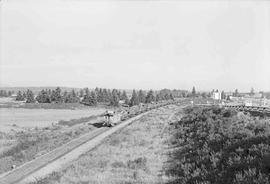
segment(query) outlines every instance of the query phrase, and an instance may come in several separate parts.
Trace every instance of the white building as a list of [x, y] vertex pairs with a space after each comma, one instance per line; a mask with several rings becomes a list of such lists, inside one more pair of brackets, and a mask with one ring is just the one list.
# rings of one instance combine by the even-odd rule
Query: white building
[[221, 100], [221, 92], [213, 92], [212, 97], [213, 99], [217, 100]]

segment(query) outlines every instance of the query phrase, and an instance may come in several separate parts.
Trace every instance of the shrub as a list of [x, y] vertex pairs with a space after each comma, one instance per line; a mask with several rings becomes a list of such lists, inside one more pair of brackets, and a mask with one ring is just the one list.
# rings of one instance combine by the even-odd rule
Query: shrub
[[270, 155], [270, 147], [269, 120], [258, 120], [248, 115], [243, 114], [239, 115], [236, 111], [228, 110], [216, 107], [210, 108], [202, 108], [197, 107], [185, 109], [185, 115], [180, 121], [175, 124], [176, 130], [172, 138], [171, 143], [176, 148], [170, 156], [169, 167], [166, 174], [174, 176], [175, 179], [169, 183], [197, 184], [202, 183], [224, 184], [253, 183], [269, 183], [270, 179]]

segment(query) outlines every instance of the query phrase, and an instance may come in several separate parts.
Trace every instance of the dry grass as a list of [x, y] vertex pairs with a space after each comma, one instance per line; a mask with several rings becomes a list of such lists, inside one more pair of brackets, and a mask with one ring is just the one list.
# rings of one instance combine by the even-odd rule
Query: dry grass
[[79, 124], [72, 127], [55, 126], [44, 128], [37, 128], [33, 130], [29, 130], [24, 132], [17, 132], [12, 134], [14, 135], [4, 133], [0, 133], [0, 174], [7, 171], [11, 170], [13, 164], [14, 165], [18, 166], [46, 153], [72, 140], [73, 139], [78, 137], [83, 134], [87, 133], [92, 130], [96, 129], [94, 126], [86, 124]]
[[61, 172], [52, 175], [36, 183], [44, 183], [57, 184], [62, 183], [69, 184], [74, 183], [115, 184], [148, 183], [146, 184], [157, 183], [165, 183], [168, 179], [163, 171], [167, 158], [167, 147], [166, 143], [169, 137], [168, 126], [172, 114], [176, 109], [175, 105], [155, 110], [148, 115], [135, 122], [131, 125], [125, 128], [119, 132], [106, 139], [101, 145], [94, 150], [84, 155], [74, 162], [67, 168]]
[[[79, 109], [75, 110], [65, 109], [34, 109], [12, 108], [0, 108], [0, 126], [7, 126], [16, 125], [19, 127], [44, 127], [49, 126], [53, 123], [56, 123], [61, 120], [66, 121], [70, 121], [68, 120], [98, 115], [104, 113], [106, 109], [97, 107], [98, 108]], [[0, 131], [2, 132], [1, 128]]]

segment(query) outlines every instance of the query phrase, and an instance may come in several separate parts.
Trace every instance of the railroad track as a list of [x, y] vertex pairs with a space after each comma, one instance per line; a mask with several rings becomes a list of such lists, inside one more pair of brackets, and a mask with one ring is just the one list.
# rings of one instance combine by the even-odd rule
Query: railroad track
[[134, 121], [151, 112], [151, 110], [161, 107], [173, 104], [178, 104], [179, 102], [172, 101], [174, 102], [168, 102], [161, 104], [154, 105], [150, 107], [143, 111], [137, 112], [132, 115], [126, 120], [111, 128], [105, 127], [100, 128], [71, 141], [64, 145], [45, 154], [10, 171], [0, 175], [0, 184], [4, 184], [27, 183], [37, 181], [38, 179], [43, 178], [47, 175], [55, 171], [58, 171], [72, 161], [77, 159], [81, 155], [86, 152], [94, 148], [99, 144], [107, 137], [112, 134], [128, 125]]

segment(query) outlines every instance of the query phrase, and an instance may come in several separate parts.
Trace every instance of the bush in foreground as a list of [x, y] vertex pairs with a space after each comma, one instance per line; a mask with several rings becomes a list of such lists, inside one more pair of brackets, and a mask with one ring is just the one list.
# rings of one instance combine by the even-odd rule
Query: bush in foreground
[[217, 108], [189, 108], [185, 110], [185, 116], [178, 122], [175, 125], [176, 130], [173, 136], [172, 143], [175, 151], [170, 156], [169, 168], [167, 174], [173, 176], [174, 180], [169, 183], [198, 184], [245, 184], [250, 183], [262, 184], [269, 183], [270, 179], [270, 129], [269, 120], [263, 119], [260, 120], [242, 113], [238, 113], [235, 111], [229, 110]]

